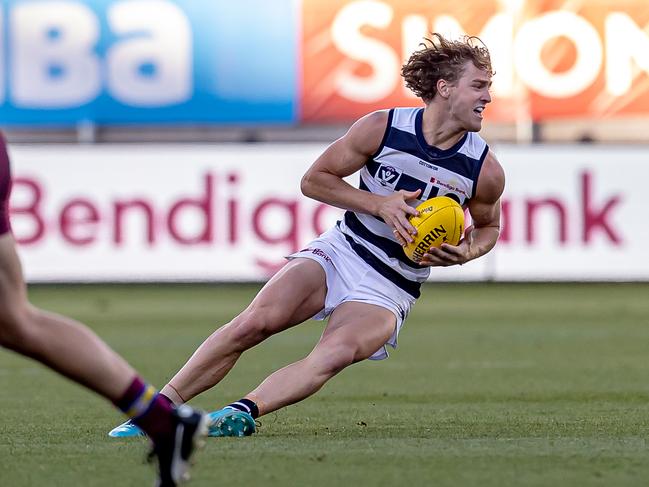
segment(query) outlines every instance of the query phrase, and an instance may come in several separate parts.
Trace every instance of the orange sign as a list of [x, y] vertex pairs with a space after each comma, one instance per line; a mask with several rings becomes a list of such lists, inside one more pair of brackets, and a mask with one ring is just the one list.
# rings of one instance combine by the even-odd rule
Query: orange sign
[[478, 35], [489, 48], [496, 73], [493, 80], [493, 102], [484, 114], [492, 120], [512, 121], [520, 117], [530, 117], [537, 120], [565, 117], [584, 117], [601, 118], [630, 115], [649, 114], [649, 3], [645, 0], [596, 0], [590, 1], [528, 0], [339, 0], [303, 0], [301, 119], [307, 122], [349, 121], [373, 110], [395, 106], [413, 106], [422, 104], [404, 87], [400, 74], [401, 66], [429, 32], [438, 32], [453, 37], [463, 34]]

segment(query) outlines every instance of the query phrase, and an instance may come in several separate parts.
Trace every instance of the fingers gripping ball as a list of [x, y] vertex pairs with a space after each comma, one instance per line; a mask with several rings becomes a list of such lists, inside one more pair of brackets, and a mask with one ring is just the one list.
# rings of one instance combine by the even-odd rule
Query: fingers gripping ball
[[461, 206], [454, 199], [444, 196], [440, 196], [429, 199], [415, 208], [419, 211], [419, 216], [412, 216], [409, 221], [417, 230], [417, 235], [413, 236], [414, 241], [403, 248], [409, 259], [415, 262], [419, 262], [425, 253], [432, 247], [438, 247], [445, 243], [457, 245], [462, 237], [464, 229], [464, 212]]

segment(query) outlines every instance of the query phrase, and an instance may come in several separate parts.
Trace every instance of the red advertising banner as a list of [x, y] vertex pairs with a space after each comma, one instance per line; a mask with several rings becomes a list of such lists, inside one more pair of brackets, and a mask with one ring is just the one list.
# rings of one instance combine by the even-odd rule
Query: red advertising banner
[[531, 0], [351, 0], [303, 0], [302, 37], [302, 84], [301, 117], [306, 122], [350, 121], [372, 110], [395, 106], [411, 106], [421, 104], [403, 85], [400, 75], [401, 66], [429, 32], [439, 32], [451, 37], [467, 34], [479, 36], [489, 48], [496, 73], [492, 91], [493, 101], [484, 114], [491, 120], [507, 122], [530, 117], [536, 121], [563, 117], [596, 119], [649, 114], [649, 3], [645, 0], [595, 0], [589, 1]]

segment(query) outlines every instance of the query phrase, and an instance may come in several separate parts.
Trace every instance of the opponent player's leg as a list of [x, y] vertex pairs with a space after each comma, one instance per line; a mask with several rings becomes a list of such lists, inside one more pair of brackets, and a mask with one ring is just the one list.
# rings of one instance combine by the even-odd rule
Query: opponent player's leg
[[357, 302], [346, 302], [339, 306], [332, 314], [319, 342], [308, 356], [273, 373], [245, 398], [256, 406], [259, 416], [263, 415], [302, 400], [318, 391], [326, 382], [349, 365], [369, 358], [387, 342], [393, 333], [396, 325], [396, 317], [391, 311], [375, 305]]
[[320, 264], [312, 260], [304, 258], [297, 258], [290, 261], [276, 274], [268, 282], [244, 311], [229, 323], [220, 328], [207, 338], [178, 373], [177, 373], [161, 391], [177, 403], [183, 403], [220, 382], [233, 366], [244, 351], [251, 348], [270, 336], [309, 319], [323, 309], [326, 295], [326, 275]]
[[0, 343], [4, 346], [41, 362], [60, 373], [116, 402], [127, 388], [135, 375], [134, 370], [93, 333], [88, 329], [71, 319], [41, 310], [28, 303], [20, 262], [15, 250], [14, 240], [10, 232], [0, 237]]
[[72, 319], [38, 309], [29, 303], [20, 263], [11, 232], [0, 235], [0, 345], [37, 360], [63, 375], [109, 399], [140, 426], [153, 441], [155, 453], [158, 459], [158, 486], [175, 486], [184, 479], [189, 467], [188, 461], [198, 437], [206, 434], [206, 416], [189, 408], [177, 410], [151, 386], [140, 379], [132, 368], [89, 329]]

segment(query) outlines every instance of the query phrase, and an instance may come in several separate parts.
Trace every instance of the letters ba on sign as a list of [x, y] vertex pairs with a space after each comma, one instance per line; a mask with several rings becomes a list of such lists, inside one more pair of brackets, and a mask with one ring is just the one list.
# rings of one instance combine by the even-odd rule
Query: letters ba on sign
[[193, 51], [191, 26], [184, 12], [174, 2], [159, 0], [154, 2], [155, 14], [151, 13], [151, 2], [139, 1], [110, 2], [105, 13], [92, 9], [93, 3], [73, 1], [41, 2], [15, 2], [11, 7], [1, 11], [6, 29], [6, 47], [0, 50], [0, 69], [5, 68], [6, 74], [0, 77], [0, 94], [0, 102], [7, 102], [19, 109], [72, 109], [107, 96], [121, 104], [132, 107], [156, 107], [180, 104], [191, 99], [193, 92]]

